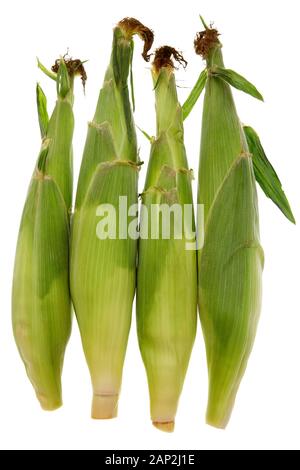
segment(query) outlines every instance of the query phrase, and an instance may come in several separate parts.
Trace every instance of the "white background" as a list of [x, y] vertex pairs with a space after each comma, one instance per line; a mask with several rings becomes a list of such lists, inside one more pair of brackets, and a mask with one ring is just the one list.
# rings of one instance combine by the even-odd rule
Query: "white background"
[[[14, 254], [19, 223], [28, 185], [39, 149], [40, 141], [35, 102], [35, 82], [39, 81], [47, 93], [50, 112], [55, 101], [55, 84], [37, 70], [35, 56], [39, 57], [48, 66], [69, 47], [72, 56], [90, 60], [86, 65], [88, 79], [85, 97], [78, 79], [76, 86], [74, 151], [76, 176], [79, 168], [86, 131], [86, 123], [93, 115], [99, 90], [109, 58], [113, 26], [126, 15], [136, 17], [155, 31], [155, 46], [169, 44], [181, 50], [189, 63], [187, 70], [177, 72], [178, 94], [183, 102], [204, 65], [193, 49], [194, 34], [201, 28], [198, 18], [199, 12], [221, 31], [225, 63], [252, 81], [264, 95], [265, 104], [237, 91], [234, 95], [241, 120], [253, 126], [261, 136], [266, 152], [280, 175], [296, 217], [300, 224], [299, 85], [299, 0], [271, 1], [253, 0], [247, 3], [237, 0], [157, 1], [77, 0], [9, 0], [0, 3], [1, 84], [0, 91], [1, 153], [0, 309], [0, 448], [9, 449], [299, 449], [300, 395], [300, 248], [299, 227], [291, 225], [259, 189], [261, 237], [266, 256], [263, 307], [257, 338], [245, 377], [240, 389], [230, 424], [224, 432], [205, 426], [205, 413], [207, 384], [204, 343], [199, 329], [177, 416], [175, 433], [169, 435], [160, 432], [151, 426], [146, 379], [137, 344], [135, 325], [133, 321], [124, 371], [124, 378], [118, 419], [100, 422], [90, 420], [91, 387], [75, 320], [71, 339], [66, 354], [63, 378], [64, 407], [50, 414], [40, 409], [26, 375], [13, 340], [10, 316], [11, 285]], [[149, 69], [140, 56], [142, 45], [136, 38], [134, 66], [136, 102], [136, 123], [150, 133], [154, 132], [155, 118], [152, 86]], [[186, 123], [186, 143], [190, 165], [197, 173], [202, 103], [201, 99]], [[141, 159], [145, 161], [140, 182], [142, 188], [149, 151], [148, 142], [139, 134]]]

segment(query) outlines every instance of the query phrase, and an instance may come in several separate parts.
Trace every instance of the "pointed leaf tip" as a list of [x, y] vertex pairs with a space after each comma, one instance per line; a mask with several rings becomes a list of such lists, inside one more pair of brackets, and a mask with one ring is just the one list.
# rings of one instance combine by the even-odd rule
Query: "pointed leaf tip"
[[201, 73], [189, 96], [188, 97], [182, 107], [183, 119], [184, 120], [186, 119], [192, 110], [197, 101], [201, 94], [205, 86], [207, 78], [207, 69], [206, 69], [201, 72]]
[[202, 15], [199, 15], [200, 21], [202, 22], [203, 26], [205, 29], [209, 29], [209, 28]]
[[154, 138], [150, 136], [146, 131], [142, 129], [137, 125], [136, 124], [137, 129], [142, 133], [147, 140], [151, 143], [153, 139]]
[[261, 101], [264, 101], [263, 97], [254, 85], [241, 75], [230, 69], [226, 69], [218, 66], [214, 66], [211, 70], [212, 75], [218, 77], [237, 89], [244, 92]]
[[47, 76], [55, 81], [56, 81], [57, 77], [56, 73], [53, 72], [46, 68], [40, 61], [38, 57], [37, 58], [37, 65], [40, 70]]
[[296, 222], [287, 198], [282, 188], [281, 182], [275, 170], [267, 158], [258, 136], [254, 129], [248, 126], [243, 126], [249, 149], [252, 155], [255, 176], [257, 181], [268, 198], [270, 198], [286, 217], [289, 221], [295, 224]]

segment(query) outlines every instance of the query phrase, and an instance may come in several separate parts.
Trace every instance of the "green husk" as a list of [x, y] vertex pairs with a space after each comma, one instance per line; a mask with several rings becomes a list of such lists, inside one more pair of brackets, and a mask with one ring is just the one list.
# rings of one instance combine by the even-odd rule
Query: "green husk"
[[46, 99], [41, 87], [37, 84], [37, 101], [40, 127], [43, 140], [37, 163], [30, 185], [23, 212], [18, 239], [14, 271], [12, 301], [12, 315], [14, 336], [27, 373], [42, 407], [47, 410], [55, 409], [62, 405], [61, 388], [61, 377], [65, 348], [71, 331], [71, 303], [69, 289], [69, 214], [72, 198], [72, 139], [74, 123], [72, 108], [73, 102], [73, 76], [69, 76], [65, 62], [61, 58], [55, 80], [63, 85], [63, 96], [59, 86], [56, 105], [49, 121], [46, 106]]
[[80, 171], [72, 229], [71, 260], [71, 286], [72, 298], [80, 330], [84, 352], [90, 372], [93, 389], [92, 418], [111, 418], [116, 416], [122, 377], [122, 372], [131, 320], [132, 306], [135, 292], [136, 272], [137, 240], [128, 237], [124, 239], [118, 231], [115, 238], [100, 239], [97, 235], [99, 226], [103, 221], [99, 214], [108, 204], [115, 209], [116, 219], [122, 218], [126, 231], [134, 218], [119, 208], [119, 196], [127, 197], [127, 207], [137, 203], [137, 187], [139, 163], [136, 137], [128, 86], [133, 52], [133, 35], [137, 34], [145, 40], [143, 56], [147, 59], [147, 52], [153, 42], [153, 33], [133, 18], [125, 18], [114, 28], [111, 58], [100, 93], [94, 119], [89, 125], [85, 147]]
[[[206, 347], [209, 381], [209, 391], [207, 411], [207, 423], [223, 429], [228, 423], [240, 382], [243, 376], [254, 341], [261, 306], [261, 280], [263, 265], [263, 252], [260, 245], [257, 197], [255, 179], [251, 155], [235, 107], [227, 76], [211, 73], [210, 70], [225, 70], [217, 30], [207, 29], [198, 35], [195, 43], [196, 51], [205, 56], [208, 68], [208, 76], [205, 90], [200, 157], [198, 203], [204, 205], [205, 220], [204, 231], [204, 245], [198, 257], [199, 295], [200, 316]], [[250, 83], [242, 79], [244, 85]], [[249, 92], [254, 90], [247, 85]]]
[[[156, 68], [156, 60], [161, 51], [168, 54], [172, 49], [161, 48], [156, 53], [152, 72], [155, 89], [157, 124], [156, 138], [152, 140], [150, 156], [145, 187], [142, 198], [137, 291], [137, 322], [139, 345], [147, 374], [150, 396], [151, 419], [154, 425], [161, 430], [169, 432], [173, 431], [176, 412], [196, 332], [197, 290], [196, 251], [186, 249], [186, 241], [194, 241], [192, 233], [196, 230], [192, 221], [181, 239], [176, 239], [175, 229], [171, 230], [169, 239], [163, 239], [162, 225], [159, 211], [165, 207], [169, 208], [176, 202], [182, 209], [184, 204], [192, 206], [191, 173], [188, 168], [183, 138], [183, 125], [182, 110], [178, 100], [174, 75], [169, 56], [167, 64]], [[155, 203], [157, 211], [150, 217], [151, 210]], [[155, 239], [150, 236], [152, 230], [159, 235]]]

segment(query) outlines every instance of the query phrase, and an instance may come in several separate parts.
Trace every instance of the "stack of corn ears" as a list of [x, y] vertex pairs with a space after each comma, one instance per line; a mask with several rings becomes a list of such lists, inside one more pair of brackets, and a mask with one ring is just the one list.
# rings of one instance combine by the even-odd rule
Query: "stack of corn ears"
[[[137, 239], [128, 237], [128, 227], [137, 211], [138, 172], [140, 164], [138, 156], [136, 137], [128, 86], [128, 81], [131, 70], [133, 50], [133, 35], [138, 34], [144, 41], [143, 57], [148, 60], [147, 53], [153, 43], [153, 33], [134, 18], [125, 18], [114, 28], [111, 58], [100, 93], [95, 115], [89, 126], [80, 173], [72, 229], [71, 260], [71, 288], [74, 307], [80, 330], [83, 346], [91, 377], [93, 389], [92, 418], [111, 418], [117, 415], [117, 407], [121, 384], [122, 372], [131, 320], [132, 306], [135, 293], [136, 277]], [[122, 234], [119, 226], [115, 234], [104, 234], [102, 228], [105, 223], [105, 216], [114, 218], [116, 223], [120, 220], [123, 227]], [[121, 212], [119, 204], [121, 196], [128, 207], [135, 207], [135, 213], [128, 215], [126, 208]], [[105, 213], [113, 208], [112, 216]]]
[[257, 135], [251, 128], [241, 126], [235, 107], [231, 91], [230, 85], [262, 100], [261, 96], [254, 86], [236, 72], [224, 68], [220, 42], [217, 30], [207, 27], [204, 22], [205, 30], [196, 36], [195, 45], [196, 52], [206, 59], [207, 67], [201, 74], [193, 91], [183, 107], [184, 117], [188, 115], [205, 85], [205, 90], [200, 157], [198, 203], [204, 206], [204, 227], [199, 227], [199, 231], [204, 229], [204, 245], [198, 255], [199, 298], [200, 316], [205, 340], [209, 378], [209, 391], [207, 411], [207, 423], [224, 429], [229, 419], [239, 385], [245, 371], [254, 340], [261, 307], [261, 282], [264, 258], [259, 239], [259, 223], [255, 177], [267, 195], [272, 198], [286, 216], [294, 223], [293, 216], [277, 175], [265, 156]]
[[[137, 320], [139, 344], [147, 374], [150, 394], [151, 418], [154, 425], [164, 431], [173, 431], [175, 416], [196, 332], [197, 296], [196, 250], [188, 250], [188, 244], [194, 242], [195, 232], [193, 216], [186, 222], [184, 234], [182, 224], [178, 228], [178, 234], [173, 220], [170, 215], [176, 206], [184, 213], [184, 205], [193, 206], [191, 183], [192, 174], [188, 167], [183, 138], [183, 123], [182, 110], [178, 101], [174, 73], [174, 67], [171, 57], [180, 62], [185, 62], [181, 55], [172, 48], [165, 46], [156, 51], [152, 69], [155, 92], [157, 136], [152, 139], [150, 156], [145, 186], [142, 198], [137, 291]], [[161, 215], [169, 210], [170, 232], [165, 235]]]
[[50, 120], [48, 119], [46, 99], [41, 87], [37, 84], [37, 102], [42, 141], [41, 149], [30, 185], [22, 217], [16, 253], [13, 283], [12, 308], [14, 336], [27, 373], [42, 407], [48, 411], [61, 406], [61, 375], [65, 348], [71, 331], [71, 302], [69, 290], [69, 217], [72, 201], [72, 141], [74, 122], [72, 107], [73, 103], [73, 76], [82, 66], [81, 61], [59, 59], [53, 68], [53, 72], [47, 71], [42, 65], [41, 68], [57, 82], [57, 102]]

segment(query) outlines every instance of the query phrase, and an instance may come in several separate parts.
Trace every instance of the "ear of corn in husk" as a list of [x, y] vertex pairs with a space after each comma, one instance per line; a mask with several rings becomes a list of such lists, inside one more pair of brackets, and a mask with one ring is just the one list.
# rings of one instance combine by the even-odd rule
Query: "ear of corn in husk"
[[[152, 142], [146, 181], [142, 198], [137, 291], [137, 321], [139, 345], [147, 374], [150, 396], [151, 419], [154, 425], [162, 431], [173, 432], [175, 416], [196, 332], [197, 286], [196, 250], [187, 250], [187, 241], [193, 241], [194, 226], [192, 219], [186, 228], [188, 232], [181, 233], [182, 239], [176, 239], [176, 228], [171, 224], [170, 236], [164, 238], [161, 218], [158, 212], [164, 208], [171, 209], [175, 203], [183, 209], [184, 203], [192, 207], [191, 173], [188, 168], [183, 138], [182, 108], [178, 102], [172, 57], [181, 62], [184, 58], [172, 48], [165, 46], [156, 51], [152, 72], [155, 91], [157, 126], [156, 138]], [[157, 237], [150, 237], [155, 232]]]
[[[134, 18], [125, 18], [114, 28], [111, 58], [106, 73], [93, 120], [89, 125], [85, 147], [80, 171], [72, 229], [71, 260], [71, 287], [72, 297], [81, 335], [83, 347], [90, 372], [93, 389], [92, 417], [99, 419], [116, 417], [121, 383], [123, 365], [131, 321], [132, 307], [135, 292], [137, 240], [126, 236], [131, 219], [125, 210], [119, 207], [120, 196], [127, 198], [127, 208], [137, 203], [137, 187], [139, 163], [135, 130], [128, 87], [133, 51], [133, 35], [137, 34], [145, 41], [143, 56], [148, 61], [147, 53], [153, 42], [153, 33]], [[98, 227], [101, 222], [100, 215], [108, 204], [114, 209], [117, 221], [121, 218], [125, 227], [125, 233], [121, 234], [118, 229], [115, 237], [99, 238]]]
[[204, 32], [198, 33], [195, 42], [195, 50], [206, 59], [208, 77], [206, 82], [202, 126], [200, 158], [198, 203], [204, 205], [205, 220], [204, 229], [204, 245], [198, 257], [199, 295], [200, 317], [205, 340], [209, 378], [209, 391], [207, 411], [207, 423], [224, 429], [229, 419], [240, 382], [244, 374], [255, 336], [261, 305], [261, 281], [264, 258], [259, 239], [259, 225], [256, 187], [252, 159], [242, 127], [238, 118], [229, 84], [258, 98], [263, 99], [257, 89], [241, 76], [224, 68], [220, 42], [217, 30], [207, 27]]
[[65, 348], [70, 334], [71, 324], [71, 304], [69, 290], [69, 214], [72, 198], [72, 139], [74, 123], [72, 108], [73, 102], [73, 72], [69, 68], [72, 62], [60, 59], [53, 68], [57, 73], [48, 72], [57, 81], [57, 102], [49, 122], [47, 112], [46, 99], [41, 87], [37, 84], [37, 102], [42, 141], [41, 149], [30, 185], [21, 221], [15, 261], [12, 301], [12, 313], [14, 336], [27, 373], [42, 407], [48, 411], [61, 406], [61, 375]]

